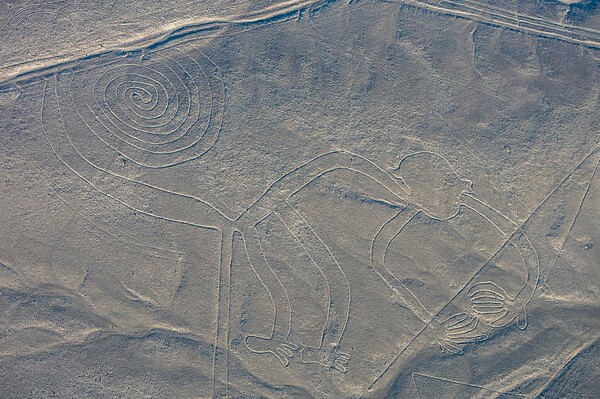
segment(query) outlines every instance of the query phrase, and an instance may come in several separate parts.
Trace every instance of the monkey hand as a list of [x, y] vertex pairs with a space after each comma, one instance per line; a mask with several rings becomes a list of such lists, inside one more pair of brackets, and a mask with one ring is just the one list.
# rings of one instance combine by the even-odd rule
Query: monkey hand
[[265, 338], [253, 335], [247, 335], [244, 340], [245, 345], [251, 352], [259, 354], [270, 354], [276, 357], [285, 368], [289, 365], [289, 358], [293, 357], [293, 352], [298, 351], [298, 346], [288, 341], [282, 337], [274, 336], [270, 338]]
[[350, 355], [339, 351], [337, 345], [331, 343], [331, 345], [318, 348], [306, 347], [302, 349], [301, 356], [303, 363], [313, 363], [318, 364], [329, 369], [334, 369], [343, 373], [347, 373], [347, 366], [350, 359]]
[[517, 326], [521, 329], [525, 329], [527, 325], [527, 320], [525, 308], [519, 302], [516, 298], [510, 298], [504, 289], [493, 282], [488, 281], [474, 284], [468, 291], [467, 295], [471, 302], [471, 308], [474, 312], [488, 323], [492, 328], [504, 328], [516, 320]]
[[479, 317], [464, 313], [459, 313], [447, 319], [443, 322], [439, 323], [435, 320], [431, 322], [430, 326], [433, 330], [435, 339], [443, 350], [453, 354], [462, 354], [464, 345], [471, 343], [482, 341], [488, 338], [487, 334], [477, 330], [479, 323]]

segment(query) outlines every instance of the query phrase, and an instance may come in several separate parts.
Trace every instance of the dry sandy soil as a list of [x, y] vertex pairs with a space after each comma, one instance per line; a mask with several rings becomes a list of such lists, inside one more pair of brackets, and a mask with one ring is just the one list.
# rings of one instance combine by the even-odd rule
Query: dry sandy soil
[[503, 398], [598, 398], [600, 390], [600, 131], [600, 14], [598, 1], [418, 0], [212, 0], [206, 1], [11, 0], [0, 3], [0, 398]]

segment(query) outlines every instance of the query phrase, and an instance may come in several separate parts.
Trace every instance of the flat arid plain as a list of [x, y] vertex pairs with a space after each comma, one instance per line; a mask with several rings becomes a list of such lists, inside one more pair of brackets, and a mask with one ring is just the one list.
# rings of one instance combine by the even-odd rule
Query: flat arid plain
[[600, 397], [600, 9], [599, 0], [339, 0], [208, 0], [202, 1], [8, 0], [0, 2], [0, 399], [91, 398], [199, 399], [204, 398], [596, 399]]

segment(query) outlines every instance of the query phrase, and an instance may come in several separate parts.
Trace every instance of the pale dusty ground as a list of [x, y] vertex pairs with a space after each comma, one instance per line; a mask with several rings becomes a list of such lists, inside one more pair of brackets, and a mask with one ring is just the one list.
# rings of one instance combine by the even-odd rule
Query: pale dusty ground
[[11, 2], [0, 3], [0, 324], [0, 398], [596, 398], [600, 356], [600, 174], [599, 170], [600, 16], [597, 0], [568, 5], [556, 2], [398, 0], [394, 1], [202, 1], [123, 2], [83, 1]]

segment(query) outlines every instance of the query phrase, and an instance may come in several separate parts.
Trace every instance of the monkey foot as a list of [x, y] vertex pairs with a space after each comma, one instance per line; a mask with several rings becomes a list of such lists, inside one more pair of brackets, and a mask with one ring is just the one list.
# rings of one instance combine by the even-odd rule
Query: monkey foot
[[334, 369], [343, 373], [347, 373], [347, 366], [350, 359], [350, 355], [346, 353], [340, 352], [338, 350], [337, 344], [332, 343], [328, 346], [324, 346], [320, 348], [304, 347], [301, 352], [301, 358], [303, 363], [311, 363], [318, 364], [329, 369]]
[[270, 338], [266, 338], [253, 335], [248, 335], [244, 340], [245, 345], [251, 352], [259, 354], [270, 354], [276, 357], [281, 362], [282, 366], [287, 367], [289, 364], [289, 358], [293, 357], [293, 352], [298, 351], [298, 346], [288, 341], [282, 337], [274, 336]]

